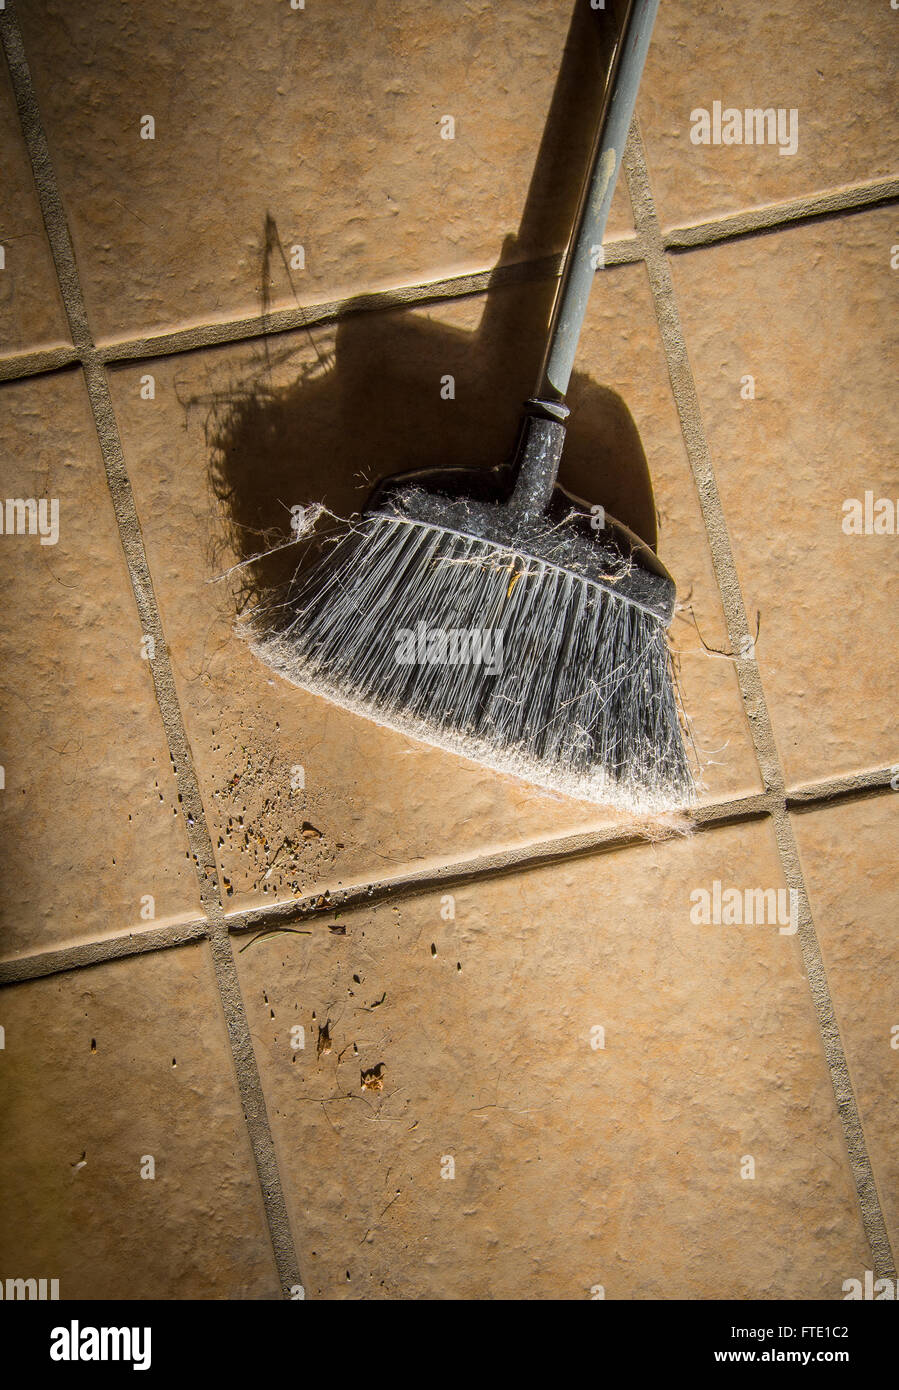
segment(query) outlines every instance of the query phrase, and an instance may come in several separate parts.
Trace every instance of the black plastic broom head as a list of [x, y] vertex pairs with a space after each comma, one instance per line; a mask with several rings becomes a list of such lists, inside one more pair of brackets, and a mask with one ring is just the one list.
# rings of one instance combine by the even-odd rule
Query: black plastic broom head
[[380, 485], [359, 523], [351, 524], [312, 569], [296, 579], [285, 602], [257, 620], [253, 645], [269, 666], [295, 684], [385, 726], [541, 786], [583, 799], [642, 813], [660, 812], [688, 803], [694, 790], [679, 719], [667, 640], [675, 599], [674, 583], [649, 547], [627, 529], [554, 485], [565, 430], [558, 420], [526, 416], [514, 461], [496, 469], [410, 473]]

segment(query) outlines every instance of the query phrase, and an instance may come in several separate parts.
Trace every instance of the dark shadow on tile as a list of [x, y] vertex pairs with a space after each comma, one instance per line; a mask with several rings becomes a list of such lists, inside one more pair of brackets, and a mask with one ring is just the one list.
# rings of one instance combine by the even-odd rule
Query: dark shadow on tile
[[[241, 561], [276, 548], [290, 536], [291, 507], [320, 502], [340, 518], [360, 510], [379, 479], [418, 468], [490, 467], [508, 458], [514, 445], [522, 402], [530, 395], [538, 372], [556, 284], [551, 257], [565, 242], [577, 205], [584, 169], [595, 132], [622, 7], [594, 10], [583, 0], [577, 4], [518, 234], [503, 245], [478, 330], [465, 331], [428, 317], [421, 309], [368, 312], [364, 300], [348, 309], [326, 347], [323, 330], [311, 330], [304, 351], [298, 352], [296, 338], [262, 340], [257, 366], [233, 392], [219, 393], [206, 401], [213, 490], [226, 507], [233, 548]], [[654, 547], [657, 539], [655, 506], [646, 458], [629, 409], [616, 392], [576, 370], [568, 393], [573, 405], [560, 478], [563, 488], [590, 503], [600, 503]], [[241, 574], [247, 604], [286, 581], [318, 552], [315, 544], [282, 548], [244, 567]], [[282, 244], [271, 217], [266, 219], [262, 310]], [[287, 386], [274, 385], [274, 372], [296, 356], [304, 359], [298, 377]], [[537, 266], [525, 280], [520, 269], [523, 257]], [[452, 378], [454, 397], [447, 399], [447, 378]]]

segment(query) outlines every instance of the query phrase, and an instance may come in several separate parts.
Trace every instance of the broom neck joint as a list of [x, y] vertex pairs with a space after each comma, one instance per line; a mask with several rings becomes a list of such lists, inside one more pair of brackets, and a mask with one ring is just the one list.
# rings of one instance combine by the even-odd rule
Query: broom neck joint
[[521, 423], [518, 440], [513, 460], [515, 479], [510, 505], [523, 521], [533, 521], [546, 510], [556, 483], [565, 435], [564, 420], [568, 413], [567, 407], [549, 402], [533, 400], [527, 403]]

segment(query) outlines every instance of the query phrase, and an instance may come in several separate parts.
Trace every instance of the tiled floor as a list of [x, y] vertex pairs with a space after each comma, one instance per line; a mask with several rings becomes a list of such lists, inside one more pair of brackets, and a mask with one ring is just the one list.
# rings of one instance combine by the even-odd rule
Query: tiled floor
[[[356, 4], [310, 4], [303, 12], [279, 3], [262, 19], [240, 0], [209, 7], [195, 0], [145, 9], [99, 0], [88, 13], [54, 0], [20, 0], [19, 13], [56, 173], [66, 206], [97, 340], [133, 336], [136, 325], [150, 331], [257, 313], [264, 293], [274, 307], [327, 301], [379, 288], [431, 280], [491, 265], [521, 214], [573, 7], [565, 0], [534, 6], [480, 6], [461, 17], [455, 4], [435, 5], [424, 25], [417, 0], [381, 0], [367, 7], [363, 27]], [[306, 266], [291, 281], [280, 255], [302, 245]], [[618, 234], [631, 226], [623, 189], [610, 228]], [[530, 250], [561, 251], [565, 236], [558, 224], [548, 243]], [[141, 137], [146, 114], [155, 120], [153, 139]], [[590, 135], [582, 110], [579, 140]], [[56, 80], [62, 64], [71, 81]]]
[[[829, 1297], [834, 1270], [865, 1262], [866, 1247], [798, 942], [775, 927], [691, 925], [690, 894], [696, 884], [757, 881], [776, 889], [783, 881], [771, 827], [758, 821], [661, 846], [643, 845], [595, 861], [580, 859], [457, 889], [450, 907], [442, 893], [345, 915], [345, 933], [262, 938], [239, 957], [239, 970], [310, 1295], [330, 1297], [586, 1298], [598, 1282], [610, 1298]], [[305, 1027], [306, 1049], [291, 1051], [291, 1028]], [[753, 1180], [740, 1176], [747, 1155], [756, 1163]], [[321, 1027], [327, 1026], [327, 1051], [317, 1051]], [[377, 1070], [378, 1090], [363, 1084]]]
[[95, 939], [151, 919], [161, 923], [195, 918], [201, 904], [164, 731], [158, 716], [149, 662], [141, 659], [142, 635], [81, 371], [71, 370], [7, 384], [4, 388], [4, 449], [0, 477], [3, 497], [53, 497], [59, 504], [59, 540], [43, 546], [39, 536], [3, 535], [0, 617], [6, 708], [5, 751], [6, 783], [2, 798], [5, 841], [15, 847], [10, 884], [0, 903], [0, 921], [5, 953], [28, 954], [76, 940]]
[[201, 943], [22, 984], [4, 995], [4, 1129], [16, 1142], [4, 1144], [0, 1165], [5, 1196], [3, 1267], [21, 1269], [23, 1276], [59, 1277], [61, 1296], [88, 1298], [270, 1298], [278, 1296], [278, 1281], [249, 1140], [233, 1080], [233, 1069], [207, 943]]
[[27, 149], [20, 128], [13, 94], [5, 69], [0, 76], [0, 137], [4, 153], [3, 176], [3, 206], [0, 239], [4, 251], [0, 301], [0, 339], [3, 355], [59, 346], [69, 341], [65, 313], [49, 246], [45, 237]]
[[[493, 463], [507, 452], [532, 378], [596, 103], [586, 99], [606, 61], [589, 5], [368, 5], [327, 0], [252, 17], [243, 1], [73, 8], [57, 0], [7, 0], [0, 23], [9, 66], [0, 73], [0, 131], [6, 153], [0, 296], [2, 496], [59, 499], [59, 541], [3, 533], [1, 819], [8, 866], [0, 914], [2, 1175], [11, 1215], [0, 1238], [0, 1277], [57, 1277], [70, 1298], [596, 1298], [841, 1298], [844, 1279], [895, 1273], [899, 1035], [896, 932], [895, 529], [846, 534], [845, 501], [899, 497], [893, 440], [896, 300], [895, 44], [889, 5], [861, 0], [848, 23], [823, 6], [663, 2], [578, 359], [563, 480], [653, 540], [679, 584], [672, 648], [700, 771], [696, 810], [656, 826], [539, 791], [340, 712], [273, 677], [235, 632], [235, 620], [280, 569], [244, 562], [288, 533], [290, 506], [316, 499], [350, 511], [378, 476], [423, 462]], [[798, 146], [693, 143], [694, 111], [714, 105], [797, 110]], [[731, 890], [741, 912], [700, 913]]]
[[[875, 712], [886, 712], [899, 681], [899, 657], [890, 638], [899, 599], [895, 533], [854, 535], [843, 532], [843, 502], [871, 491], [896, 503], [897, 487], [893, 424], [899, 295], [888, 252], [895, 235], [895, 209], [888, 207], [726, 244], [675, 259], [674, 280], [746, 609], [764, 615], [756, 652], [787, 784], [792, 785], [887, 764], [896, 750], [891, 725]], [[747, 374], [753, 377], [755, 399], [743, 400], [739, 383]]]
[[[768, 0], [746, 6], [736, 0], [693, 0], [688, 4], [662, 4], [637, 108], [646, 143], [663, 226], [676, 226], [763, 205], [800, 199], [815, 193], [895, 174], [895, 9], [879, 0], [856, 0], [838, 21], [830, 6]], [[694, 143], [690, 130], [701, 131], [692, 113], [703, 108], [712, 118], [715, 101], [723, 110], [773, 109], [785, 111], [779, 145]]]

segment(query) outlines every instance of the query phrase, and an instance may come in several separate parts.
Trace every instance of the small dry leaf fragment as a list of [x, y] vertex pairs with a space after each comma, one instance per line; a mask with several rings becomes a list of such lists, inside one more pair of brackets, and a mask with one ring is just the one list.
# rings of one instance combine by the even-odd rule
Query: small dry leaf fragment
[[385, 1067], [385, 1063], [380, 1063], [370, 1069], [361, 1071], [361, 1087], [366, 1090], [374, 1092], [378, 1092], [383, 1090], [383, 1074]]

